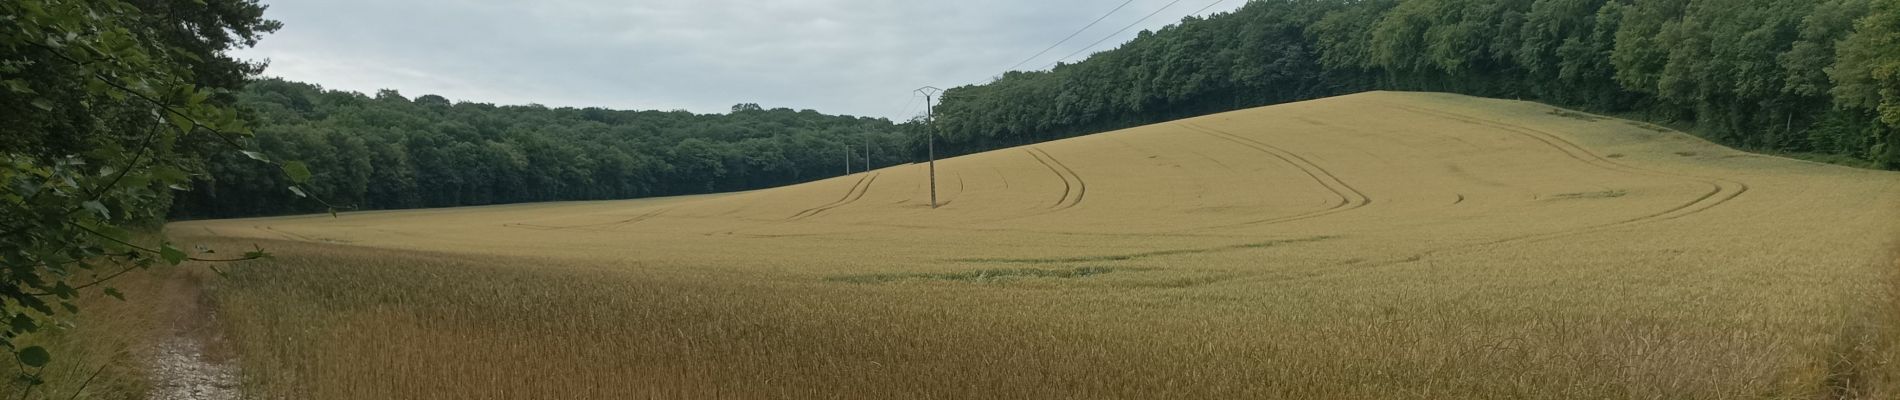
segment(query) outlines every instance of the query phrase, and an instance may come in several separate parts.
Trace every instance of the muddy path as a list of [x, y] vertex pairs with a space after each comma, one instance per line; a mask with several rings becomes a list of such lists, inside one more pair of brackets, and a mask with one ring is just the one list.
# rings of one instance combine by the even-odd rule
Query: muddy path
[[202, 292], [197, 277], [176, 277], [168, 281], [160, 301], [167, 305], [169, 328], [156, 342], [149, 360], [149, 376], [153, 387], [147, 398], [153, 400], [222, 400], [240, 399], [238, 370], [234, 358], [219, 349], [221, 338], [214, 323], [216, 316]]

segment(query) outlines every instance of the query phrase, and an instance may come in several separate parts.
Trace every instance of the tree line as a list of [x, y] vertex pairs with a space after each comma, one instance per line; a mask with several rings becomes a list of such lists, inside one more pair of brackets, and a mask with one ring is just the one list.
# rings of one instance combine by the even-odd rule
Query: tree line
[[[1749, 150], [1806, 154], [1864, 165], [1900, 168], [1900, 0], [1253, 0], [1234, 12], [1185, 19], [1078, 62], [1043, 71], [1009, 71], [989, 83], [960, 86], [943, 92], [933, 125], [739, 104], [726, 114], [454, 103], [434, 94], [409, 99], [392, 90], [369, 95], [274, 79], [253, 81], [235, 96], [257, 126], [255, 143], [265, 154], [307, 162], [314, 174], [306, 185], [336, 203], [363, 210], [458, 206], [537, 201], [611, 199], [757, 189], [840, 175], [847, 157], [861, 170], [863, 145], [869, 138], [875, 167], [922, 160], [924, 130], [937, 131], [939, 156], [972, 153], [1237, 109], [1375, 90], [1437, 91], [1533, 100], [1681, 126], [1712, 140]], [[205, 159], [204, 174], [172, 207], [173, 218], [227, 217], [320, 211], [320, 203], [286, 201], [287, 176], [249, 163], [242, 154], [223, 153]]]
[[[386, 89], [372, 96], [277, 79], [249, 83], [236, 97], [257, 124], [255, 144], [262, 153], [309, 164], [309, 189], [334, 204], [353, 209], [392, 209], [478, 205], [543, 201], [611, 199], [749, 190], [842, 175], [847, 161], [854, 171], [909, 162], [919, 133], [914, 124], [898, 124], [885, 119], [821, 114], [813, 110], [767, 109], [756, 104], [736, 104], [728, 114], [697, 114], [685, 111], [624, 111], [595, 108], [552, 108], [536, 105], [508, 106], [450, 101], [434, 94], [410, 98]], [[228, 217], [322, 211], [317, 203], [289, 201], [284, 175], [261, 169], [242, 154], [216, 154], [205, 160], [207, 174], [194, 183], [192, 190], [179, 193], [171, 214], [175, 218]]]
[[988, 83], [951, 88], [936, 112], [948, 153], [967, 153], [1237, 109], [1373, 90], [1441, 91], [1502, 98], [1520, 98], [1686, 126], [1693, 133], [1739, 148], [1782, 153], [1807, 153], [1900, 169], [1900, 0], [1254, 0], [1234, 12], [1184, 20], [1077, 63], [1060, 64], [1048, 71], [1011, 71]]

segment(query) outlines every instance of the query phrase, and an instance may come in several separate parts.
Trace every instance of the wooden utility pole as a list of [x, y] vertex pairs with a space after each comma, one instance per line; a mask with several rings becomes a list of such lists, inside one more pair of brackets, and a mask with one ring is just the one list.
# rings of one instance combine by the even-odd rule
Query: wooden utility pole
[[850, 175], [851, 171], [849, 163], [851, 156], [848, 145], [846, 145], [843, 152], [844, 170], [844, 175]]
[[931, 86], [926, 86], [915, 90], [925, 96], [926, 114], [926, 132], [928, 147], [928, 163], [931, 198], [931, 208], [938, 208], [937, 191], [934, 162], [934, 138], [935, 134], [934, 113], [932, 112], [931, 99], [935, 94], [942, 92], [942, 90]]

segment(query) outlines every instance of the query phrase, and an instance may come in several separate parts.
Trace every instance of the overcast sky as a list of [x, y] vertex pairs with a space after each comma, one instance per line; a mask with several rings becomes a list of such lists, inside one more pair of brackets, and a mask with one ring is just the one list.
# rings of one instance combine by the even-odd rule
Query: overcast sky
[[[373, 93], [378, 89], [395, 89], [409, 97], [435, 93], [457, 101], [628, 109], [686, 110], [721, 114], [737, 103], [899, 119], [920, 113], [923, 105], [910, 91], [925, 84], [944, 88], [987, 81], [1129, 0], [766, 0], [553, 0], [531, 1], [475, 0], [266, 0], [268, 17], [284, 22], [284, 29], [263, 38], [257, 47], [237, 52], [240, 57], [271, 61], [265, 75], [318, 84], [326, 88]], [[1041, 69], [1097, 40], [1110, 38], [1073, 59], [1120, 45], [1144, 29], [1157, 29], [1213, 4], [1199, 15], [1238, 9], [1245, 0], [1133, 0], [1100, 23], [1018, 69]], [[1111, 38], [1110, 34], [1159, 10], [1158, 14]]]

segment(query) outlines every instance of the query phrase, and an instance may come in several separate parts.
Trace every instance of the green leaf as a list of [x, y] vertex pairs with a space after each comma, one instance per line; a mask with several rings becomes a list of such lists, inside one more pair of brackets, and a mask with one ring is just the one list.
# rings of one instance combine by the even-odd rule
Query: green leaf
[[181, 263], [187, 258], [187, 254], [181, 250], [168, 243], [161, 245], [160, 254], [163, 259], [170, 265], [177, 265]]
[[210, 93], [209, 91], [201, 90], [194, 90], [188, 87], [184, 89], [187, 94], [186, 98], [188, 107], [197, 108], [205, 100], [209, 97]]
[[124, 229], [114, 225], [88, 222], [83, 222], [78, 225], [96, 231], [101, 235], [112, 240], [97, 243], [108, 251], [120, 251], [128, 249], [121, 242], [131, 242], [131, 233]]
[[180, 168], [173, 166], [164, 166], [153, 168], [150, 173], [152, 177], [165, 182], [186, 182], [190, 180], [190, 175]]
[[34, 107], [39, 108], [44, 111], [51, 111], [54, 109], [54, 105], [49, 101], [45, 99], [35, 99], [30, 102]]
[[174, 127], [182, 134], [187, 134], [193, 131], [194, 123], [190, 120], [186, 118], [178, 116], [174, 116], [169, 118]]
[[122, 292], [117, 289], [113, 287], [107, 287], [103, 289], [103, 293], [108, 296], [112, 297], [121, 301], [125, 301], [125, 298]]
[[41, 346], [31, 346], [20, 350], [16, 355], [20, 362], [30, 367], [43, 367], [51, 361], [51, 357], [49, 352]]
[[94, 200], [96, 201], [87, 201], [81, 204], [83, 207], [95, 213], [101, 217], [109, 219], [111, 216], [110, 212], [101, 202]]
[[284, 172], [294, 183], [301, 184], [307, 183], [312, 174], [303, 162], [297, 161], [289, 161], [284, 164], [282, 168]]
[[12, 331], [25, 333], [28, 332], [34, 332], [38, 330], [38, 325], [31, 317], [23, 313], [18, 313], [10, 320], [10, 327]]
[[308, 197], [307, 193], [300, 188], [295, 186], [291, 186], [287, 188], [295, 195], [300, 198], [304, 198]]
[[62, 299], [70, 299], [75, 297], [78, 295], [78, 291], [70, 286], [65, 281], [60, 281], [49, 292], [57, 296]]
[[37, 296], [27, 296], [25, 297], [17, 297], [14, 299], [24, 306], [40, 313], [50, 315], [56, 313], [53, 309]]
[[270, 161], [268, 157], [264, 154], [260, 152], [244, 150], [239, 151], [246, 156], [254, 160], [266, 162]]
[[15, 79], [10, 80], [0, 81], [0, 86], [5, 86], [8, 90], [17, 94], [33, 94], [36, 92], [23, 81]]

